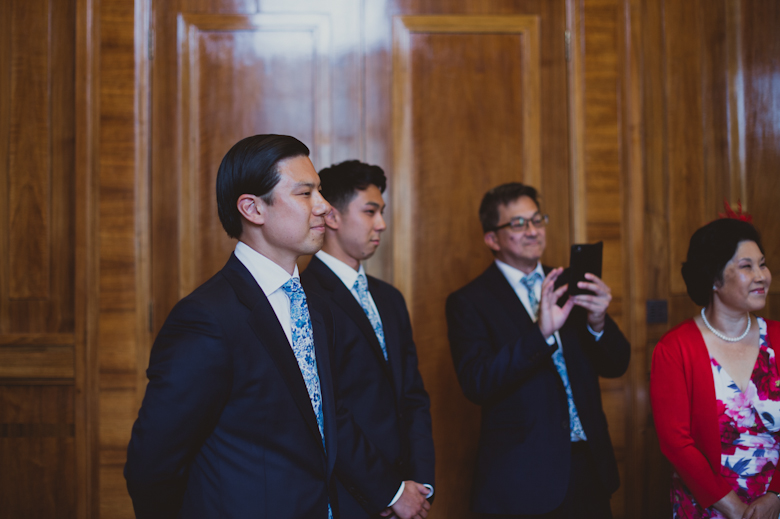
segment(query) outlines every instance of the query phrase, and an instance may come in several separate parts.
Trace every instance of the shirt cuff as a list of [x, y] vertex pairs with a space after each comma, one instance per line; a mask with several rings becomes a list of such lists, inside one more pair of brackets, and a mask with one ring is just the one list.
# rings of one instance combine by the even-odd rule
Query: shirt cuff
[[427, 489], [428, 487], [429, 492], [426, 497], [426, 499], [430, 499], [433, 496], [434, 492], [434, 488], [429, 484], [423, 484]]
[[600, 332], [596, 332], [591, 328], [589, 324], [587, 324], [587, 329], [594, 337], [596, 341], [600, 340], [604, 333], [604, 329]]
[[388, 507], [392, 507], [400, 498], [405, 488], [405, 483], [403, 480], [397, 492], [391, 501], [388, 505]]

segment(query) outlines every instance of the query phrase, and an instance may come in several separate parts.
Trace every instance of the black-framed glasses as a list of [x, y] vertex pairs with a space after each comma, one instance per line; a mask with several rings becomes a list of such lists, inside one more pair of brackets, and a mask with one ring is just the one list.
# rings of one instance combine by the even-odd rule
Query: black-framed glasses
[[544, 228], [549, 222], [549, 215], [545, 214], [545, 215], [536, 214], [530, 218], [525, 218], [521, 216], [514, 217], [507, 223], [499, 226], [494, 229], [494, 231], [509, 227], [513, 230], [520, 231], [527, 231], [529, 222], [531, 224], [536, 228]]

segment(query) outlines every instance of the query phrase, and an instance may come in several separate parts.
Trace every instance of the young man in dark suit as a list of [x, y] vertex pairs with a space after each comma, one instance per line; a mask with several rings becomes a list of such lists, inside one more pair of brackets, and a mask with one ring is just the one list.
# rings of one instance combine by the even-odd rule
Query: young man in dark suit
[[459, 381], [466, 397], [482, 407], [481, 432], [473, 491], [473, 509], [485, 518], [611, 518], [609, 497], [619, 486], [618, 472], [602, 406], [598, 376], [619, 377], [627, 370], [631, 346], [606, 312], [611, 299], [610, 288], [592, 273], [577, 285], [595, 294], [570, 296], [560, 307], [555, 303], [567, 292], [568, 284], [555, 289], [555, 282], [564, 271], [541, 266], [540, 259], [545, 248], [547, 216], [541, 213], [535, 189], [516, 182], [495, 187], [484, 196], [479, 212], [486, 242], [496, 260], [477, 278], [448, 297], [446, 311], [451, 349]]
[[[149, 382], [129, 446], [125, 476], [138, 518], [338, 518], [338, 505], [332, 474], [336, 471], [361, 488], [374, 508], [384, 509], [403, 481], [352, 424], [334, 397], [329, 354], [337, 333], [327, 304], [301, 289], [296, 263], [299, 256], [316, 252], [322, 244], [329, 205], [319, 193], [319, 178], [308, 157], [308, 148], [295, 138], [276, 135], [259, 135], [240, 140], [224, 157], [217, 176], [218, 215], [226, 232], [240, 241], [224, 268], [174, 307], [154, 343], [148, 371]], [[411, 493], [403, 495], [392, 511], [406, 518], [422, 511], [423, 499]]]
[[[325, 218], [325, 238], [322, 250], [315, 255], [301, 277], [307, 292], [319, 295], [330, 304], [341, 339], [334, 346], [332, 367], [335, 388], [357, 425], [387, 460], [393, 462], [404, 479], [404, 486], [428, 496], [433, 494], [434, 472], [434, 454], [428, 398], [417, 365], [417, 357], [409, 316], [403, 296], [392, 286], [365, 273], [361, 261], [370, 258], [379, 246], [380, 237], [386, 226], [382, 215], [385, 205], [382, 195], [387, 183], [382, 168], [352, 160], [321, 170], [322, 193], [334, 209]], [[339, 503], [346, 518], [376, 517], [358, 488], [338, 478]]]

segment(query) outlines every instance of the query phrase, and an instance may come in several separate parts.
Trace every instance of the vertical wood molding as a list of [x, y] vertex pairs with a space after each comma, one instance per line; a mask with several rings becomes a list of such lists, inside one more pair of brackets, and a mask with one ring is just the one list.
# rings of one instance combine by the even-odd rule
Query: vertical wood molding
[[414, 253], [413, 240], [414, 202], [414, 161], [411, 60], [411, 36], [415, 33], [472, 33], [519, 34], [523, 37], [522, 56], [524, 74], [522, 79], [523, 105], [523, 181], [536, 187], [541, 192], [542, 181], [541, 164], [541, 116], [539, 104], [528, 100], [538, 100], [541, 93], [540, 50], [540, 18], [534, 15], [500, 16], [420, 16], [396, 16], [393, 20], [392, 130], [393, 140], [393, 171], [392, 198], [395, 202], [393, 213], [393, 282], [408, 301], [412, 301], [413, 289], [412, 270]]
[[135, 170], [136, 193], [135, 202], [136, 253], [135, 257], [136, 271], [136, 360], [137, 364], [136, 403], [139, 409], [145, 392], [146, 382], [145, 366], [148, 362], [151, 345], [151, 314], [150, 310], [151, 300], [151, 180], [150, 176], [151, 162], [151, 68], [150, 57], [154, 49], [150, 48], [149, 34], [152, 29], [152, 0], [140, 0], [135, 3], [135, 48], [136, 102], [135, 133], [136, 143]]
[[75, 379], [76, 399], [75, 403], [76, 469], [77, 486], [76, 509], [77, 517], [81, 519], [96, 517], [99, 506], [98, 455], [98, 370], [97, 347], [99, 290], [98, 209], [98, 176], [96, 172], [99, 149], [99, 104], [96, 99], [99, 88], [99, 0], [78, 0], [76, 27], [76, 151], [75, 160], [76, 182], [76, 213], [75, 324]]
[[646, 439], [647, 420], [649, 415], [648, 367], [646, 354], [647, 334], [645, 321], [646, 277], [644, 238], [645, 231], [644, 182], [645, 174], [643, 109], [644, 105], [643, 78], [644, 65], [643, 60], [642, 0], [624, 0], [621, 47], [622, 53], [623, 94], [621, 135], [622, 141], [622, 171], [624, 188], [622, 230], [622, 242], [625, 261], [624, 276], [624, 322], [628, 324], [626, 333], [632, 346], [632, 359], [629, 369], [629, 382], [626, 386], [627, 427], [628, 431], [626, 465], [626, 501], [625, 517], [641, 517], [643, 509]]
[[569, 34], [568, 61], [569, 116], [570, 178], [570, 215], [571, 243], [583, 243], [587, 241], [587, 208], [585, 184], [584, 138], [585, 126], [584, 89], [584, 25], [582, 0], [567, 0], [566, 6], [567, 16], [567, 29]]
[[730, 190], [730, 201], [733, 205], [737, 200], [741, 200], [744, 211], [749, 209], [749, 201], [747, 195], [746, 160], [746, 136], [744, 75], [742, 53], [742, 9], [741, 0], [726, 0], [726, 40], [728, 59], [727, 69], [728, 85], [728, 110]]

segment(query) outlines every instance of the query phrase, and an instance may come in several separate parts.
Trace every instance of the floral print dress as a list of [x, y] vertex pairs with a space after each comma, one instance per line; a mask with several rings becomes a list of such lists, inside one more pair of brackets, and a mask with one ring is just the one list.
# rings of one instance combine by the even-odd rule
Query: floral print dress
[[[776, 436], [780, 428], [780, 379], [773, 349], [768, 342], [766, 322], [761, 318], [757, 318], [760, 334], [760, 350], [749, 382], [745, 392], [740, 391], [737, 385], [712, 356], [710, 358], [715, 388], [721, 444], [721, 473], [741, 499], [748, 504], [765, 494], [780, 456], [780, 437]], [[675, 473], [672, 479], [671, 498], [674, 518], [698, 519], [721, 518], [725, 517], [713, 508], [704, 509], [699, 506], [679, 476]]]

